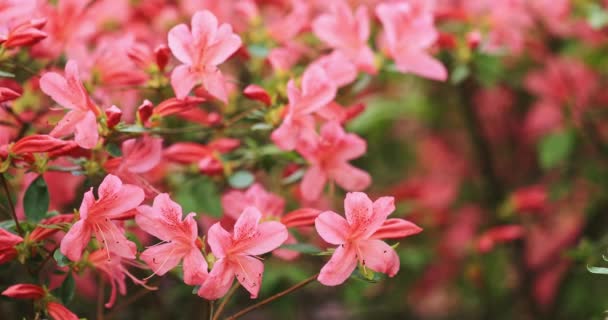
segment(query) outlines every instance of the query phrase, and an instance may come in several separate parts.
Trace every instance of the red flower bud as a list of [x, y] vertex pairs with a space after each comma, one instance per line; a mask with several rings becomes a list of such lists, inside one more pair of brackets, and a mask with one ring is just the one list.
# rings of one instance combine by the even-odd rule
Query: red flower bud
[[17, 235], [11, 233], [5, 230], [0, 228], [0, 264], [8, 262], [14, 259], [18, 254], [17, 250], [15, 248], [16, 245], [23, 242], [23, 238]]
[[227, 153], [239, 147], [240, 145], [240, 140], [236, 139], [226, 138], [220, 138], [218, 139], [213, 141], [208, 144], [208, 147], [212, 149], [221, 153]]
[[105, 111], [107, 118], [107, 124], [108, 128], [112, 128], [118, 124], [121, 120], [122, 114], [122, 112], [117, 106], [113, 105]]
[[142, 124], [146, 124], [153, 113], [153, 105], [149, 100], [145, 100], [138, 108], [137, 113], [139, 119], [141, 123]]
[[8, 88], [4, 87], [0, 87], [0, 103], [16, 99], [21, 96], [21, 94]]
[[466, 41], [469, 48], [474, 49], [478, 48], [479, 44], [481, 43], [481, 39], [482, 37], [480, 32], [476, 30], [475, 30], [466, 34]]
[[456, 40], [454, 35], [446, 33], [440, 33], [438, 38], [437, 41], [438, 46], [443, 49], [454, 49], [456, 46]]
[[286, 214], [281, 218], [281, 222], [287, 227], [296, 227], [309, 226], [314, 225], [315, 220], [321, 212], [321, 210], [310, 208], [301, 208], [290, 212]]
[[154, 115], [165, 116], [181, 113], [193, 108], [204, 101], [206, 99], [199, 97], [188, 96], [183, 99], [171, 98], [162, 102], [154, 109], [153, 113]]
[[547, 206], [548, 196], [546, 189], [542, 186], [537, 185], [519, 189], [511, 196], [511, 202], [515, 211], [520, 212], [531, 212], [542, 213]]
[[15, 154], [20, 155], [25, 155], [33, 153], [43, 153], [47, 152], [56, 155], [62, 154], [78, 147], [73, 141], [66, 141], [55, 138], [49, 135], [35, 134], [36, 135], [31, 135], [21, 139], [13, 145], [10, 151]]
[[169, 59], [170, 59], [171, 53], [167, 45], [162, 44], [157, 47], [154, 50], [155, 59], [156, 63], [161, 71], [163, 71], [168, 63]]
[[42, 220], [36, 228], [30, 233], [29, 238], [32, 241], [40, 241], [45, 239], [51, 236], [61, 229], [49, 228], [43, 226], [56, 224], [70, 222], [73, 218], [73, 214], [61, 214]]
[[45, 293], [44, 289], [42, 287], [32, 284], [18, 284], [11, 286], [2, 292], [2, 295], [13, 298], [18, 299], [40, 299], [44, 297]]
[[46, 23], [46, 19], [36, 19], [28, 21], [19, 24], [9, 29], [8, 34], [0, 37], [0, 42], [3, 46], [7, 48], [11, 48], [23, 46], [29, 46], [34, 44], [38, 42], [47, 37], [46, 33], [40, 30], [44, 25]]
[[521, 238], [524, 234], [525, 230], [522, 226], [516, 225], [505, 225], [492, 228], [481, 235], [477, 243], [477, 250], [482, 253], [486, 253], [490, 251], [494, 248], [496, 244], [503, 243], [515, 240]]
[[244, 90], [243, 93], [247, 98], [261, 102], [268, 106], [272, 104], [270, 95], [269, 95], [265, 89], [259, 86], [253, 84], [249, 84]]
[[51, 318], [55, 320], [79, 320], [78, 316], [77, 316], [64, 306], [61, 304], [54, 302], [49, 302], [47, 305], [47, 311]]

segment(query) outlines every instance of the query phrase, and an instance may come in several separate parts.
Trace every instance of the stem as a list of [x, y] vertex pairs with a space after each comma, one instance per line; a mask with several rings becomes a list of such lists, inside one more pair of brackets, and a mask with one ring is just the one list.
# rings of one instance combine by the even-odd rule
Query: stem
[[258, 106], [242, 112], [238, 114], [233, 118], [228, 120], [224, 125], [224, 127], [229, 127], [231, 126], [242, 119], [250, 115], [256, 111], [261, 109], [265, 107], [262, 106]]
[[314, 281], [318, 277], [318, 273], [314, 275], [291, 287], [268, 298], [253, 305], [246, 308], [227, 318], [227, 320], [235, 320], [256, 309], [282, 297], [299, 289]]
[[102, 276], [100, 274], [98, 281], [97, 312], [97, 320], [103, 320], [104, 318], [104, 300], [105, 296], [104, 295], [105, 283], [103, 280]]
[[10, 189], [7, 182], [5, 177], [4, 174], [0, 174], [0, 180], [2, 180], [2, 184], [5, 190], [5, 192], [10, 208], [12, 216], [16, 226], [17, 231], [22, 238], [24, 236], [24, 232], [20, 225], [17, 217], [15, 208], [11, 195]]
[[239, 286], [238, 282], [236, 284], [232, 286], [232, 287], [228, 293], [224, 298], [220, 304], [217, 310], [213, 316], [211, 320], [219, 320], [219, 318], [221, 314], [231, 298], [234, 294]]
[[213, 320], [212, 319], [214, 312], [214, 301], [208, 301], [208, 317], [205, 318], [208, 318], [209, 320]]

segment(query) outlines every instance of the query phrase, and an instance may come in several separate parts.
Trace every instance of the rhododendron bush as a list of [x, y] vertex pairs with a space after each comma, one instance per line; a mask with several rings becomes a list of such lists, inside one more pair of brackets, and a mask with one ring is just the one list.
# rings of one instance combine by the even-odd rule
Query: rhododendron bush
[[2, 319], [464, 319], [601, 319], [607, 306], [608, 265], [608, 127], [605, 123], [608, 89], [608, 1], [578, 0], [79, 0], [0, 0], [0, 314]]

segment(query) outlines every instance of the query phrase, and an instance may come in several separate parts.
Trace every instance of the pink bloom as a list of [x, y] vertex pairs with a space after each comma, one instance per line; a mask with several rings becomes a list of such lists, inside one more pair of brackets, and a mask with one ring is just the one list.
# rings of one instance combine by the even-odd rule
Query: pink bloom
[[75, 133], [75, 140], [81, 147], [89, 149], [93, 148], [97, 143], [99, 137], [97, 126], [96, 117], [100, 115], [100, 110], [92, 101], [86, 91], [79, 78], [78, 68], [76, 62], [69, 60], [65, 67], [65, 76], [52, 72], [45, 73], [40, 80], [40, 86], [43, 92], [50, 96], [57, 103], [70, 110], [51, 132], [50, 135], [57, 137], [65, 136], [72, 133]]
[[192, 17], [191, 30], [184, 24], [178, 25], [171, 29], [168, 35], [168, 43], [172, 52], [183, 64], [174, 69], [171, 76], [171, 83], [178, 98], [184, 98], [197, 83], [201, 80], [204, 87], [209, 93], [223, 102], [227, 102], [227, 96], [224, 77], [217, 66], [227, 60], [241, 45], [241, 40], [238, 35], [234, 34], [230, 25], [226, 24], [219, 25], [216, 17], [210, 11], [199, 11]]
[[275, 20], [270, 17], [265, 20], [272, 20], [268, 25], [268, 32], [271, 37], [281, 44], [288, 42], [295, 38], [309, 23], [310, 9], [310, 5], [303, 1], [291, 1], [291, 11], [288, 13], [282, 12], [276, 15]]
[[329, 13], [320, 15], [313, 23], [313, 31], [319, 38], [333, 48], [343, 53], [360, 69], [372, 74], [377, 72], [374, 61], [374, 55], [371, 49], [367, 44], [370, 33], [370, 22], [367, 8], [364, 6], [359, 6], [354, 14], [348, 4], [343, 0], [333, 2]]
[[80, 318], [68, 309], [63, 305], [59, 303], [53, 302], [49, 302], [46, 307], [47, 307], [47, 311], [50, 317], [54, 320], [79, 320]]
[[138, 187], [122, 183], [120, 179], [113, 175], [107, 175], [98, 189], [99, 199], [95, 200], [92, 188], [84, 194], [84, 198], [79, 210], [80, 218], [70, 229], [62, 240], [60, 249], [63, 254], [73, 261], [79, 260], [93, 233], [102, 246], [106, 248], [107, 258], [110, 259], [110, 253], [129, 259], [135, 259], [136, 246], [124, 236], [123, 232], [112, 220], [119, 219], [123, 217], [130, 211], [135, 209], [144, 199], [144, 192]]
[[17, 257], [18, 253], [15, 247], [18, 244], [23, 242], [23, 238], [19, 236], [9, 232], [1, 228], [0, 229], [0, 264], [2, 264], [10, 261]]
[[381, 21], [384, 28], [384, 39], [390, 56], [394, 58], [398, 70], [402, 72], [415, 74], [430, 79], [443, 81], [447, 79], [447, 71], [441, 62], [432, 57], [427, 51], [437, 39], [438, 35], [434, 25], [434, 20], [432, 12], [416, 7], [407, 2], [400, 2], [396, 3], [382, 3], [376, 7], [376, 13]]
[[106, 308], [111, 308], [115, 303], [117, 292], [124, 296], [126, 293], [126, 277], [129, 277], [134, 283], [142, 286], [150, 290], [156, 290], [156, 287], [147, 286], [144, 281], [138, 279], [128, 271], [126, 265], [134, 266], [142, 269], [145, 267], [141, 264], [139, 264], [134, 260], [128, 260], [112, 254], [110, 260], [108, 257], [108, 253], [103, 250], [98, 250], [91, 253], [88, 257], [88, 262], [98, 271], [99, 271], [106, 281], [110, 282], [111, 288], [110, 300], [105, 305]]
[[184, 280], [185, 284], [194, 285], [202, 283], [207, 275], [207, 263], [198, 245], [197, 223], [194, 219], [195, 213], [189, 213], [182, 221], [182, 208], [176, 203], [171, 200], [168, 194], [164, 193], [157, 196], [154, 200], [153, 206], [142, 205], [137, 209], [139, 213], [136, 217], [136, 221], [139, 227], [148, 233], [164, 241], [148, 248], [139, 256], [156, 274], [161, 276], [176, 266], [183, 259]]
[[[381, 239], [386, 238], [401, 238], [418, 233], [423, 230], [411, 222], [400, 219], [386, 219], [395, 209], [393, 197], [382, 197], [372, 202], [365, 193], [356, 192], [347, 194], [344, 202], [346, 219], [334, 212], [328, 211], [321, 213], [314, 223], [318, 234], [327, 242], [338, 246], [329, 261], [321, 270], [318, 279], [323, 285], [334, 286], [344, 283], [359, 264], [364, 268], [369, 268], [377, 272], [384, 273], [391, 277], [397, 274], [400, 266], [399, 258], [395, 250]], [[383, 230], [385, 223], [390, 226]]]
[[324, 186], [328, 181], [334, 181], [340, 186], [348, 191], [360, 191], [368, 187], [371, 182], [371, 178], [368, 173], [349, 164], [348, 161], [356, 158], [364, 154], [366, 150], [366, 142], [355, 134], [346, 133], [339, 123], [331, 121], [325, 124], [321, 130], [321, 135], [310, 143], [301, 145], [298, 150], [311, 165], [302, 180], [301, 186], [303, 197], [308, 200], [315, 200], [321, 195]]
[[309, 137], [314, 134], [314, 118], [310, 115], [329, 103], [335, 98], [337, 88], [333, 82], [320, 67], [312, 66], [306, 70], [302, 76], [302, 81], [301, 90], [297, 88], [294, 81], [290, 80], [287, 86], [287, 92], [289, 103], [287, 107], [287, 113], [280, 127], [273, 131], [271, 138], [278, 147], [284, 150], [293, 150], [298, 142]]
[[321, 67], [325, 72], [329, 79], [331, 79], [337, 87], [343, 87], [355, 81], [357, 76], [357, 67], [347, 59], [347, 57], [340, 51], [333, 51], [331, 54], [322, 56], [314, 61], [311, 65], [315, 65]]
[[223, 171], [222, 161], [219, 154], [227, 153], [237, 148], [240, 144], [239, 140], [227, 138], [221, 138], [206, 145], [188, 142], [179, 143], [175, 143], [164, 151], [164, 157], [169, 161], [184, 164], [189, 164], [196, 163], [201, 172], [208, 174], [215, 174]]
[[218, 223], [214, 224], [208, 231], [208, 242], [213, 254], [217, 259], [207, 279], [201, 287], [198, 293], [201, 297], [210, 300], [216, 300], [225, 295], [231, 286], [234, 278], [251, 294], [251, 298], [256, 298], [260, 289], [264, 267], [263, 263], [254, 256], [265, 254], [277, 248], [284, 243], [288, 236], [287, 228], [281, 223], [274, 221], [259, 223], [262, 216], [258, 209], [254, 207], [247, 207], [235, 223], [233, 233], [229, 233]]
[[37, 285], [31, 284], [17, 284], [9, 287], [1, 293], [3, 295], [11, 298], [18, 299], [39, 299], [45, 296], [45, 292], [43, 288]]

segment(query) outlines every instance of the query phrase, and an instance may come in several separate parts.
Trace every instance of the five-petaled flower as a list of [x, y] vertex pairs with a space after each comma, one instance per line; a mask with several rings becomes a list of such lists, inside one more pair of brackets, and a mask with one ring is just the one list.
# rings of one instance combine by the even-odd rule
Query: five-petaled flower
[[232, 28], [229, 24], [219, 24], [217, 19], [210, 11], [199, 11], [192, 16], [191, 29], [185, 24], [179, 24], [170, 30], [168, 36], [168, 44], [174, 56], [183, 63], [174, 69], [171, 76], [171, 83], [177, 98], [184, 98], [197, 83], [201, 82], [206, 91], [223, 102], [227, 102], [227, 91], [224, 77], [217, 66], [227, 60], [241, 45], [241, 40], [239, 36], [233, 33]]
[[260, 289], [264, 267], [263, 263], [255, 256], [264, 254], [277, 248], [284, 243], [288, 236], [287, 228], [279, 222], [273, 221], [259, 223], [262, 215], [256, 207], [247, 207], [235, 223], [232, 234], [227, 231], [218, 223], [214, 224], [208, 231], [208, 242], [213, 254], [217, 259], [214, 264], [209, 276], [199, 289], [198, 294], [202, 297], [209, 300], [217, 300], [226, 294], [232, 284], [235, 277], [244, 288], [251, 293], [251, 298], [256, 298]]
[[182, 208], [176, 203], [171, 200], [168, 194], [164, 193], [155, 197], [153, 206], [143, 205], [139, 207], [136, 221], [139, 227], [148, 233], [164, 241], [148, 248], [139, 256], [157, 275], [161, 276], [176, 266], [183, 259], [184, 280], [185, 284], [194, 285], [202, 283], [207, 276], [207, 270], [208, 266], [199, 246], [198, 231], [197, 225], [194, 219], [195, 213], [189, 213], [182, 221]]
[[118, 225], [113, 221], [132, 215], [131, 211], [138, 207], [144, 199], [144, 193], [141, 188], [133, 185], [123, 184], [119, 178], [113, 175], [107, 175], [98, 189], [99, 200], [95, 200], [92, 188], [84, 194], [84, 198], [79, 210], [80, 218], [69, 230], [61, 242], [60, 249], [63, 254], [71, 260], [76, 261], [80, 260], [83, 250], [88, 244], [93, 232], [96, 238], [105, 249], [108, 259], [112, 259], [110, 253], [129, 259], [134, 259], [136, 251], [135, 243], [127, 239]]
[[381, 239], [394, 238], [401, 238], [418, 233], [423, 230], [411, 222], [401, 219], [386, 219], [395, 209], [393, 197], [382, 197], [372, 202], [366, 194], [359, 192], [347, 193], [344, 203], [346, 219], [334, 212], [327, 211], [320, 214], [315, 223], [316, 230], [325, 241], [334, 245], [338, 245], [329, 261], [321, 270], [318, 279], [323, 285], [332, 286], [342, 284], [351, 274], [359, 263], [362, 268], [368, 268], [374, 271], [386, 274], [391, 277], [397, 274], [400, 266], [399, 258], [395, 250]]

